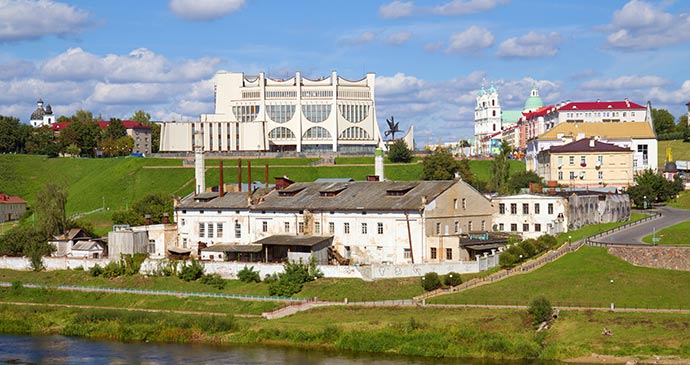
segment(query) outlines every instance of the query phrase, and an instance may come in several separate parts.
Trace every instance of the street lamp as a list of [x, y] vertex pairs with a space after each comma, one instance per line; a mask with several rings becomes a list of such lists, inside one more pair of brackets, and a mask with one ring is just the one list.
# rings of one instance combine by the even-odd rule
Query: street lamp
[[644, 201], [643, 199], [643, 209], [645, 209], [646, 211], [647, 207], [647, 198], [645, 194], [643, 197]]
[[615, 308], [613, 298], [613, 288], [614, 280], [612, 279], [610, 280], [611, 286], [611, 298], [610, 309], [612, 312]]

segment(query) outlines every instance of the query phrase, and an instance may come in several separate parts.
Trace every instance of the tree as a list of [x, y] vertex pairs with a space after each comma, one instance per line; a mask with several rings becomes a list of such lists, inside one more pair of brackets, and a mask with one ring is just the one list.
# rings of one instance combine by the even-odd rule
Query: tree
[[52, 130], [49, 126], [43, 126], [34, 129], [27, 138], [25, 149], [27, 153], [34, 154], [41, 154], [53, 157], [58, 155], [58, 145], [56, 144], [54, 134]]
[[675, 126], [675, 118], [667, 110], [663, 109], [652, 109], [652, 117], [655, 129], [657, 135], [665, 133], [672, 132]]
[[161, 128], [160, 124], [152, 123], [151, 124], [151, 149], [152, 153], [155, 153], [159, 152], [160, 142], [160, 136]]
[[550, 320], [553, 312], [552, 306], [548, 299], [543, 296], [538, 296], [531, 301], [528, 311], [528, 313], [532, 316], [534, 325], [537, 326], [541, 323]]
[[450, 151], [439, 147], [432, 153], [434, 154], [425, 157], [422, 162], [423, 167], [422, 174], [422, 180], [451, 180], [455, 177], [455, 173], [459, 171], [458, 161], [456, 161]]
[[512, 145], [506, 140], [502, 140], [500, 153], [494, 157], [491, 166], [491, 177], [490, 186], [492, 190], [502, 194], [509, 193], [508, 186], [508, 180], [510, 176], [510, 171], [509, 158], [512, 152]]
[[20, 128], [19, 119], [14, 117], [8, 117], [0, 115], [0, 153], [18, 152], [19, 148], [19, 130]]
[[67, 225], [67, 221], [65, 209], [67, 198], [67, 193], [61, 186], [51, 182], [46, 184], [37, 195], [35, 208], [36, 220], [38, 223], [38, 230], [47, 238], [51, 236], [63, 233]]
[[676, 125], [676, 131], [682, 133], [684, 142], [686, 142], [690, 141], [690, 127], [688, 124], [688, 117], [686, 113], [678, 118], [678, 122]]
[[115, 118], [111, 118], [109, 122], [103, 132], [103, 138], [108, 138], [117, 139], [123, 137], [127, 135], [126, 129], [123, 124], [122, 120]]
[[114, 224], [121, 224], [140, 225], [144, 224], [146, 215], [150, 215], [153, 224], [161, 223], [164, 213], [168, 213], [172, 217], [173, 205], [173, 200], [164, 194], [160, 193], [152, 193], [154, 194], [149, 194], [136, 201], [128, 211], [122, 211], [113, 213], [112, 217]]
[[463, 180], [471, 184], [477, 189], [476, 182], [476, 178], [470, 167], [468, 158], [462, 158], [458, 163], [458, 172]]
[[521, 171], [511, 176], [508, 181], [507, 187], [508, 191], [512, 193], [516, 193], [524, 188], [528, 188], [531, 183], [541, 185], [543, 185], [543, 180], [536, 172], [532, 171]]
[[682, 183], [669, 181], [660, 173], [655, 172], [649, 168], [635, 175], [635, 185], [627, 189], [628, 196], [632, 199], [636, 206], [643, 207], [645, 200], [650, 206], [652, 202], [665, 202], [675, 197], [682, 189]]
[[147, 113], [142, 110], [137, 110], [131, 118], [132, 121], [137, 122], [143, 124], [141, 125], [149, 126], [152, 124], [150, 120], [152, 116], [148, 113]]
[[412, 151], [408, 147], [406, 142], [402, 140], [397, 140], [392, 144], [391, 144], [389, 148], [388, 155], [390, 161], [395, 163], [399, 162], [406, 163], [410, 162], [412, 159]]

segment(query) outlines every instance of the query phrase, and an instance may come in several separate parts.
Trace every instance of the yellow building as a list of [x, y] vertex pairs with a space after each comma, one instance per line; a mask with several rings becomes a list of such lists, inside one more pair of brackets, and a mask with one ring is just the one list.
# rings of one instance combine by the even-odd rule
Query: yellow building
[[555, 181], [560, 185], [575, 187], [626, 187], [633, 184], [633, 150], [610, 143], [602, 142], [594, 138], [589, 139], [582, 139], [560, 146], [553, 146], [548, 150], [540, 152], [538, 156], [539, 162], [539, 169], [538, 174], [543, 177], [545, 181]]

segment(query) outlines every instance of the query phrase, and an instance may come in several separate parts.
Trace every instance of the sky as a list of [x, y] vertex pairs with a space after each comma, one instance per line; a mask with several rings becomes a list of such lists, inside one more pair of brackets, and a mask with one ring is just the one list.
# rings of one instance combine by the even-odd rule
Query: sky
[[155, 120], [198, 120], [200, 113], [213, 113], [213, 75], [220, 70], [256, 75], [263, 70], [268, 77], [286, 78], [298, 71], [310, 78], [329, 75], [334, 70], [347, 79], [359, 79], [369, 72], [376, 73], [376, 111], [381, 130], [391, 114], [404, 130], [414, 123], [416, 144], [451, 142], [472, 137], [475, 96], [481, 87], [493, 84], [499, 91], [503, 109], [521, 109], [534, 84], [547, 105], [564, 101], [620, 100], [625, 99], [669, 110], [676, 118], [687, 112], [686, 103], [690, 101], [690, 1], [542, 0], [439, 0], [418, 1], [362, 0], [337, 1], [305, 0], [120, 0], [116, 1], [0, 0], [0, 115], [14, 116], [27, 123], [39, 97], [52, 106], [55, 115], [70, 115], [83, 108], [105, 118], [130, 118], [137, 109], [149, 112]]

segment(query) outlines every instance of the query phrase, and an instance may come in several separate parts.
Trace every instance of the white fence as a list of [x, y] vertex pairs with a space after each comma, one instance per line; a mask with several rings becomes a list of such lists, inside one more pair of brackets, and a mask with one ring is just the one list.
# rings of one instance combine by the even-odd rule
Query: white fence
[[[435, 272], [439, 274], [446, 274], [450, 272], [465, 273], [474, 273], [486, 270], [498, 264], [498, 252], [492, 255], [478, 256], [476, 261], [450, 262], [422, 264], [350, 266], [320, 265], [318, 267], [325, 277], [334, 278], [357, 278], [369, 281], [378, 279], [395, 278], [418, 277], [430, 272]], [[250, 263], [215, 261], [203, 261], [204, 268], [206, 273], [217, 273], [227, 279], [237, 279], [237, 273], [246, 266], [251, 267], [260, 273], [262, 279], [267, 275], [283, 272], [283, 264]], [[42, 262], [47, 270], [61, 270], [81, 268], [87, 270], [97, 264], [103, 267], [109, 263], [110, 259], [99, 259], [56, 257], [45, 257]], [[18, 270], [31, 270], [30, 260], [25, 257], [0, 257], [0, 268]], [[141, 274], [152, 274], [166, 262], [162, 259], [153, 259], [149, 258], [142, 263]]]

